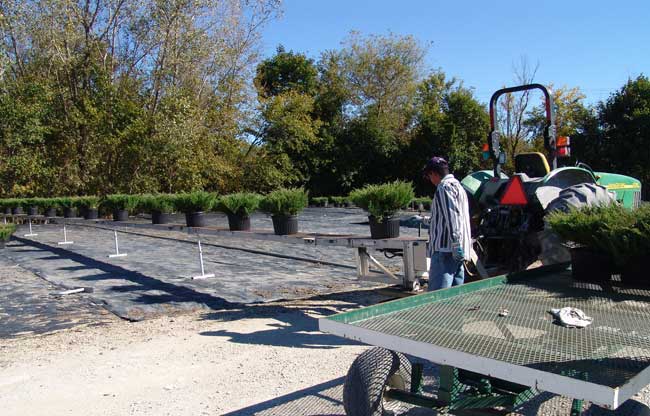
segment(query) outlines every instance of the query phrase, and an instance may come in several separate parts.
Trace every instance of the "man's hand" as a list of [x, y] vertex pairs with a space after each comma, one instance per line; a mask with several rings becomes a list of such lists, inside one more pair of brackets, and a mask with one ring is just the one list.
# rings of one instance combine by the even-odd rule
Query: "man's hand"
[[464, 260], [465, 254], [463, 249], [460, 243], [453, 243], [451, 252], [453, 257], [456, 261], [460, 261]]

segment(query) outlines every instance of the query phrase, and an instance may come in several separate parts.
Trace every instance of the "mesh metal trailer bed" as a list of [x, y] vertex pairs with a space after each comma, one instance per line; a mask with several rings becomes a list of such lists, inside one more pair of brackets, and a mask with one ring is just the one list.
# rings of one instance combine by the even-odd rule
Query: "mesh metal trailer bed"
[[[605, 286], [572, 281], [570, 270], [554, 268], [524, 272], [510, 277], [502, 276], [372, 306], [320, 319], [319, 326], [322, 331], [387, 349], [392, 355], [381, 349], [369, 350], [356, 360], [346, 378], [346, 409], [349, 414], [372, 414], [384, 399], [395, 399], [431, 408], [442, 408], [462, 414], [468, 409], [513, 409], [542, 391], [546, 391], [573, 398], [572, 414], [580, 414], [584, 400], [613, 410], [650, 383], [650, 290]], [[406, 359], [400, 352], [440, 364], [440, 386], [436, 397], [421, 395], [421, 364], [414, 364], [408, 380], [394, 383]], [[582, 329], [564, 327], [554, 322], [550, 308], [577, 307], [593, 318], [593, 324]], [[378, 377], [383, 379], [380, 393], [370, 391], [377, 386], [348, 387], [350, 383], [363, 384], [372, 378], [376, 384]], [[379, 375], [362, 366], [383, 366], [388, 369]], [[384, 358], [370, 357], [376, 353], [385, 354]]]

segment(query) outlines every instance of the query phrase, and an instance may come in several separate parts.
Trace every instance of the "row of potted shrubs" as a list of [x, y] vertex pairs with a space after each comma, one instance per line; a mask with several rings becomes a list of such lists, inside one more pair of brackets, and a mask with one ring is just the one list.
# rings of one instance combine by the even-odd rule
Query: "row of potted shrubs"
[[627, 209], [617, 204], [607, 206], [593, 206], [567, 212], [557, 212], [548, 216], [547, 220], [552, 230], [565, 240], [571, 252], [573, 275], [575, 279], [603, 283], [609, 282], [613, 275], [620, 275], [622, 283], [635, 285], [642, 284], [647, 286], [649, 281], [646, 263], [650, 250], [650, 203], [633, 210]]
[[284, 234], [297, 232], [297, 214], [307, 205], [308, 199], [307, 192], [299, 188], [277, 190], [264, 196], [253, 193], [237, 193], [218, 197], [215, 193], [200, 191], [177, 194], [142, 194], [138, 195], [114, 194], [102, 198], [93, 196], [46, 198], [8, 199], [0, 200], [0, 208], [7, 214], [18, 214], [37, 215], [41, 212], [47, 217], [55, 217], [60, 209], [64, 217], [69, 218], [80, 215], [87, 219], [97, 219], [102, 214], [112, 214], [114, 221], [127, 221], [129, 216], [139, 213], [151, 213], [153, 224], [163, 224], [171, 222], [171, 215], [176, 212], [185, 213], [187, 226], [198, 227], [205, 226], [205, 213], [214, 210], [227, 214], [231, 230], [250, 230], [250, 214], [259, 209], [271, 214], [274, 222], [278, 224], [278, 230]]
[[[96, 219], [102, 214], [112, 214], [115, 221], [127, 221], [129, 215], [140, 213], [150, 213], [154, 224], [170, 223], [173, 212], [185, 213], [187, 225], [193, 227], [205, 226], [204, 213], [213, 210], [225, 213], [228, 217], [230, 230], [243, 231], [250, 230], [250, 215], [258, 209], [271, 214], [275, 233], [282, 235], [298, 233], [297, 215], [308, 205], [308, 194], [304, 189], [298, 188], [276, 190], [264, 196], [253, 193], [237, 193], [219, 197], [214, 193], [200, 191], [180, 194], [153, 194], [137, 195], [115, 194], [101, 198], [93, 196], [49, 198], [7, 199], [0, 200], [0, 208], [7, 214], [20, 214], [37, 215], [41, 212], [48, 217], [55, 217], [59, 208], [65, 217], [77, 217], [77, 211], [87, 219]], [[397, 181], [380, 185], [371, 185], [355, 190], [345, 199], [368, 211], [372, 238], [389, 238], [399, 236], [399, 218], [394, 214], [415, 199], [411, 183]]]

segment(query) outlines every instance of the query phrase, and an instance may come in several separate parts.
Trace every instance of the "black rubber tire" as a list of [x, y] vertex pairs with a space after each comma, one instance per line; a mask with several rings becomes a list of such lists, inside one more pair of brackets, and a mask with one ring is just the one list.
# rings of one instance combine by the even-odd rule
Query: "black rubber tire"
[[366, 351], [357, 357], [349, 369], [345, 379], [343, 394], [343, 403], [347, 416], [381, 416], [385, 414], [385, 403], [383, 395], [387, 386], [409, 390], [411, 382], [411, 364], [404, 354], [377, 347]]

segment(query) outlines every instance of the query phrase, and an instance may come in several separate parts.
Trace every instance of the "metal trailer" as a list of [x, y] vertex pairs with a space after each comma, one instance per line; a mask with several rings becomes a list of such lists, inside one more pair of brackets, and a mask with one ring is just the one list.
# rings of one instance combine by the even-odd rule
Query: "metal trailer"
[[[388, 302], [320, 319], [319, 326], [321, 331], [380, 347], [368, 350], [357, 358], [349, 370], [344, 387], [344, 405], [349, 416], [378, 415], [394, 400], [456, 414], [505, 414], [545, 391], [573, 398], [570, 415], [581, 415], [584, 401], [615, 410], [650, 382], [650, 290], [617, 286], [616, 282], [604, 287], [589, 283], [573, 281], [567, 264], [560, 267], [542, 268], [508, 276], [499, 276], [463, 285]], [[548, 310], [566, 306], [579, 308], [593, 318], [593, 324], [583, 329], [563, 327], [555, 322]], [[423, 363], [411, 363], [403, 353], [440, 365], [440, 382], [436, 394], [422, 394]], [[629, 402], [626, 407], [641, 403]]]
[[[54, 223], [69, 224], [121, 231], [117, 228], [127, 228], [148, 229], [160, 231], [179, 231], [201, 236], [223, 236], [244, 239], [262, 240], [301, 245], [346, 247], [355, 249], [355, 256], [357, 267], [357, 277], [361, 280], [392, 284], [399, 284], [408, 290], [420, 290], [420, 279], [428, 274], [427, 253], [427, 238], [421, 237], [402, 237], [386, 239], [373, 239], [369, 237], [358, 235], [341, 235], [310, 233], [301, 233], [290, 235], [276, 235], [271, 231], [260, 230], [250, 231], [231, 231], [227, 229], [215, 227], [189, 227], [179, 224], [155, 224], [140, 222], [121, 222], [109, 220], [86, 220], [79, 218], [67, 218], [55, 217], [48, 219]], [[402, 271], [401, 275], [394, 273], [386, 267], [375, 257], [370, 253], [372, 249], [389, 252], [402, 257]], [[378, 272], [370, 270], [371, 264]]]

